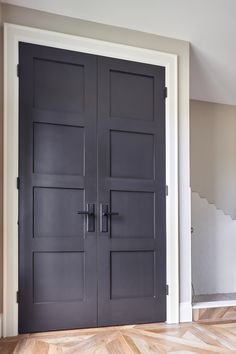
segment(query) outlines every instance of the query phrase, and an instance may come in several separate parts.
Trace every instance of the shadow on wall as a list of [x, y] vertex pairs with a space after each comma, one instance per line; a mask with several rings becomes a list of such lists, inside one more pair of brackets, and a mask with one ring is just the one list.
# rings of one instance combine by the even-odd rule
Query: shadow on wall
[[217, 209], [215, 205], [210, 203], [205, 199], [200, 197], [198, 193], [192, 192], [192, 226], [194, 230], [192, 236], [192, 281], [196, 295], [201, 294], [230, 293], [236, 292], [236, 220], [232, 220], [230, 216], [224, 214], [222, 210]]

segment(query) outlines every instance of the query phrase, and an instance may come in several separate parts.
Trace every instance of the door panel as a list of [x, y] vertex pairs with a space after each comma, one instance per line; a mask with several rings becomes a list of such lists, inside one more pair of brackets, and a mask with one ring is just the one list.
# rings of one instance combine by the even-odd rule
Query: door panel
[[128, 323], [164, 321], [166, 317], [165, 268], [165, 130], [165, 103], [163, 95], [165, 84], [165, 68], [108, 58], [98, 58], [98, 117], [99, 181], [98, 196], [100, 204], [109, 206], [109, 211], [116, 214], [101, 217], [102, 223], [108, 223], [107, 233], [100, 227], [98, 247], [98, 320], [99, 325], [123, 324]]
[[[61, 302], [63, 307], [63, 302], [78, 301], [84, 301], [84, 252], [34, 252], [33, 263], [34, 290], [33, 288], [34, 297], [33, 300], [34, 304], [38, 303]], [[63, 284], [63, 287], [60, 285]]]
[[118, 191], [110, 190], [110, 202], [111, 210], [118, 210], [120, 214], [119, 217], [113, 217], [112, 219], [110, 236], [113, 238], [154, 238], [154, 231], [155, 227], [154, 223], [155, 211], [155, 197], [154, 193], [150, 192], [136, 191]]
[[19, 49], [21, 73], [20, 78], [20, 158], [19, 171], [20, 175], [19, 252], [20, 271], [19, 276], [20, 301], [19, 306], [19, 333], [68, 328], [74, 328], [97, 325], [97, 309], [96, 240], [96, 232], [87, 232], [86, 222], [87, 215], [77, 215], [77, 211], [85, 211], [88, 203], [96, 203], [96, 176], [97, 172], [96, 151], [96, 82], [96, 57], [78, 53], [21, 43]]
[[154, 251], [112, 251], [111, 254], [111, 300], [120, 299], [153, 297], [154, 295], [155, 282], [154, 277], [154, 266], [155, 268]]
[[19, 107], [20, 144], [19, 165], [20, 186], [19, 197], [19, 333], [131, 323], [164, 321], [166, 313], [165, 198], [165, 102], [164, 98], [165, 74], [164, 68], [143, 64], [22, 43], [19, 48], [20, 68], [19, 90], [20, 94]]
[[34, 74], [35, 72], [34, 81], [34, 107], [40, 109], [57, 111], [78, 112], [84, 112], [84, 82], [85, 70], [84, 66], [77, 62], [57, 62], [56, 58], [52, 58], [48, 59], [44, 58], [34, 58]]
[[116, 130], [110, 130], [110, 159], [111, 169], [110, 176], [113, 177], [125, 178], [148, 179], [153, 179], [154, 171], [154, 143], [153, 134], [144, 134], [135, 132], [131, 132]]
[[152, 75], [148, 75], [143, 72], [134, 72], [120, 71], [116, 68], [110, 70], [109, 76], [110, 80], [110, 109], [111, 117], [117, 118], [121, 118], [145, 120], [153, 120], [154, 96], [153, 88], [154, 80]]
[[55, 124], [35, 123], [33, 124], [34, 134], [34, 172], [42, 174], [67, 175], [77, 175], [84, 176], [84, 167], [85, 163], [84, 158], [84, 127], [70, 126]]
[[33, 199], [34, 208], [33, 212], [34, 224], [34, 237], [45, 237], [49, 238], [60, 237], [84, 237], [84, 215], [78, 215], [75, 211], [84, 209], [84, 189], [52, 188], [41, 188], [35, 187], [33, 194], [34, 201]]

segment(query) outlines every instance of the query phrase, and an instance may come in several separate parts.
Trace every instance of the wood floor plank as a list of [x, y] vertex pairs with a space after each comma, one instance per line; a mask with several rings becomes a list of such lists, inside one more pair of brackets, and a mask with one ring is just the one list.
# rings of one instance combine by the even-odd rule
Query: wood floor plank
[[228, 348], [236, 351], [236, 337], [229, 332], [227, 331], [223, 328], [214, 328], [213, 326], [209, 326], [211, 330], [219, 339], [224, 346]]
[[169, 336], [165, 334], [160, 334], [148, 331], [139, 330], [135, 329], [133, 329], [128, 331], [132, 333], [132, 335], [134, 335], [144, 337], [148, 337], [147, 341], [158, 340], [160, 343], [171, 342], [175, 343], [183, 347], [187, 347], [203, 349], [206, 351], [208, 351], [220, 353], [225, 353], [225, 350], [229, 348], [224, 348], [226, 349], [206, 344], [197, 343], [192, 341], [190, 342], [182, 338], [180, 338]]
[[125, 354], [123, 353], [131, 354], [133, 353], [130, 348], [127, 344], [127, 343], [122, 336], [120, 336], [114, 340], [109, 342], [106, 346], [108, 353], [115, 354]]
[[17, 341], [13, 342], [10, 342], [0, 343], [0, 353], [3, 354], [10, 354], [14, 353], [14, 351], [18, 343], [17, 342]]
[[141, 352], [135, 344], [131, 337], [130, 337], [127, 335], [123, 335], [124, 340], [126, 341], [127, 345], [130, 349], [132, 353], [138, 354], [142, 353]]
[[21, 335], [17, 337], [13, 337], [0, 340], [0, 354], [106, 354], [129, 354], [176, 353], [180, 354], [195, 353], [203, 354], [212, 353], [236, 353], [236, 322], [222, 323], [214, 322], [203, 324], [194, 322], [176, 325], [168, 325], [164, 323], [156, 324], [130, 325], [65, 331], [52, 332]]

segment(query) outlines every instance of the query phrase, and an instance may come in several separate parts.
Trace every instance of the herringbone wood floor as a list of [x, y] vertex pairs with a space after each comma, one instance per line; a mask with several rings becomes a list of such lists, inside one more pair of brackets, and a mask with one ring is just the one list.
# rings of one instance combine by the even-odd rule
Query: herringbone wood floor
[[229, 353], [236, 352], [236, 322], [230, 323], [216, 323], [198, 324], [198, 323], [174, 325], [158, 324], [149, 324], [125, 326], [94, 329], [88, 329], [54, 332], [26, 335], [4, 339], [0, 341], [0, 354], [69, 354], [85, 353], [108, 354], [155, 353], [182, 353]]

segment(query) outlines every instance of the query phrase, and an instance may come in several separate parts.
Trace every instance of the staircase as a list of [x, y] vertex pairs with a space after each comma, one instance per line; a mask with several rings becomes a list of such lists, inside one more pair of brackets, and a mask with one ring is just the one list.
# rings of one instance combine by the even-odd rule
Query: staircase
[[198, 193], [192, 191], [192, 225], [193, 229], [192, 240], [192, 280], [194, 288], [196, 294], [232, 293], [236, 291], [236, 221], [232, 219], [229, 215], [225, 215], [223, 211], [216, 208], [215, 204], [210, 204], [205, 198], [201, 198]]

